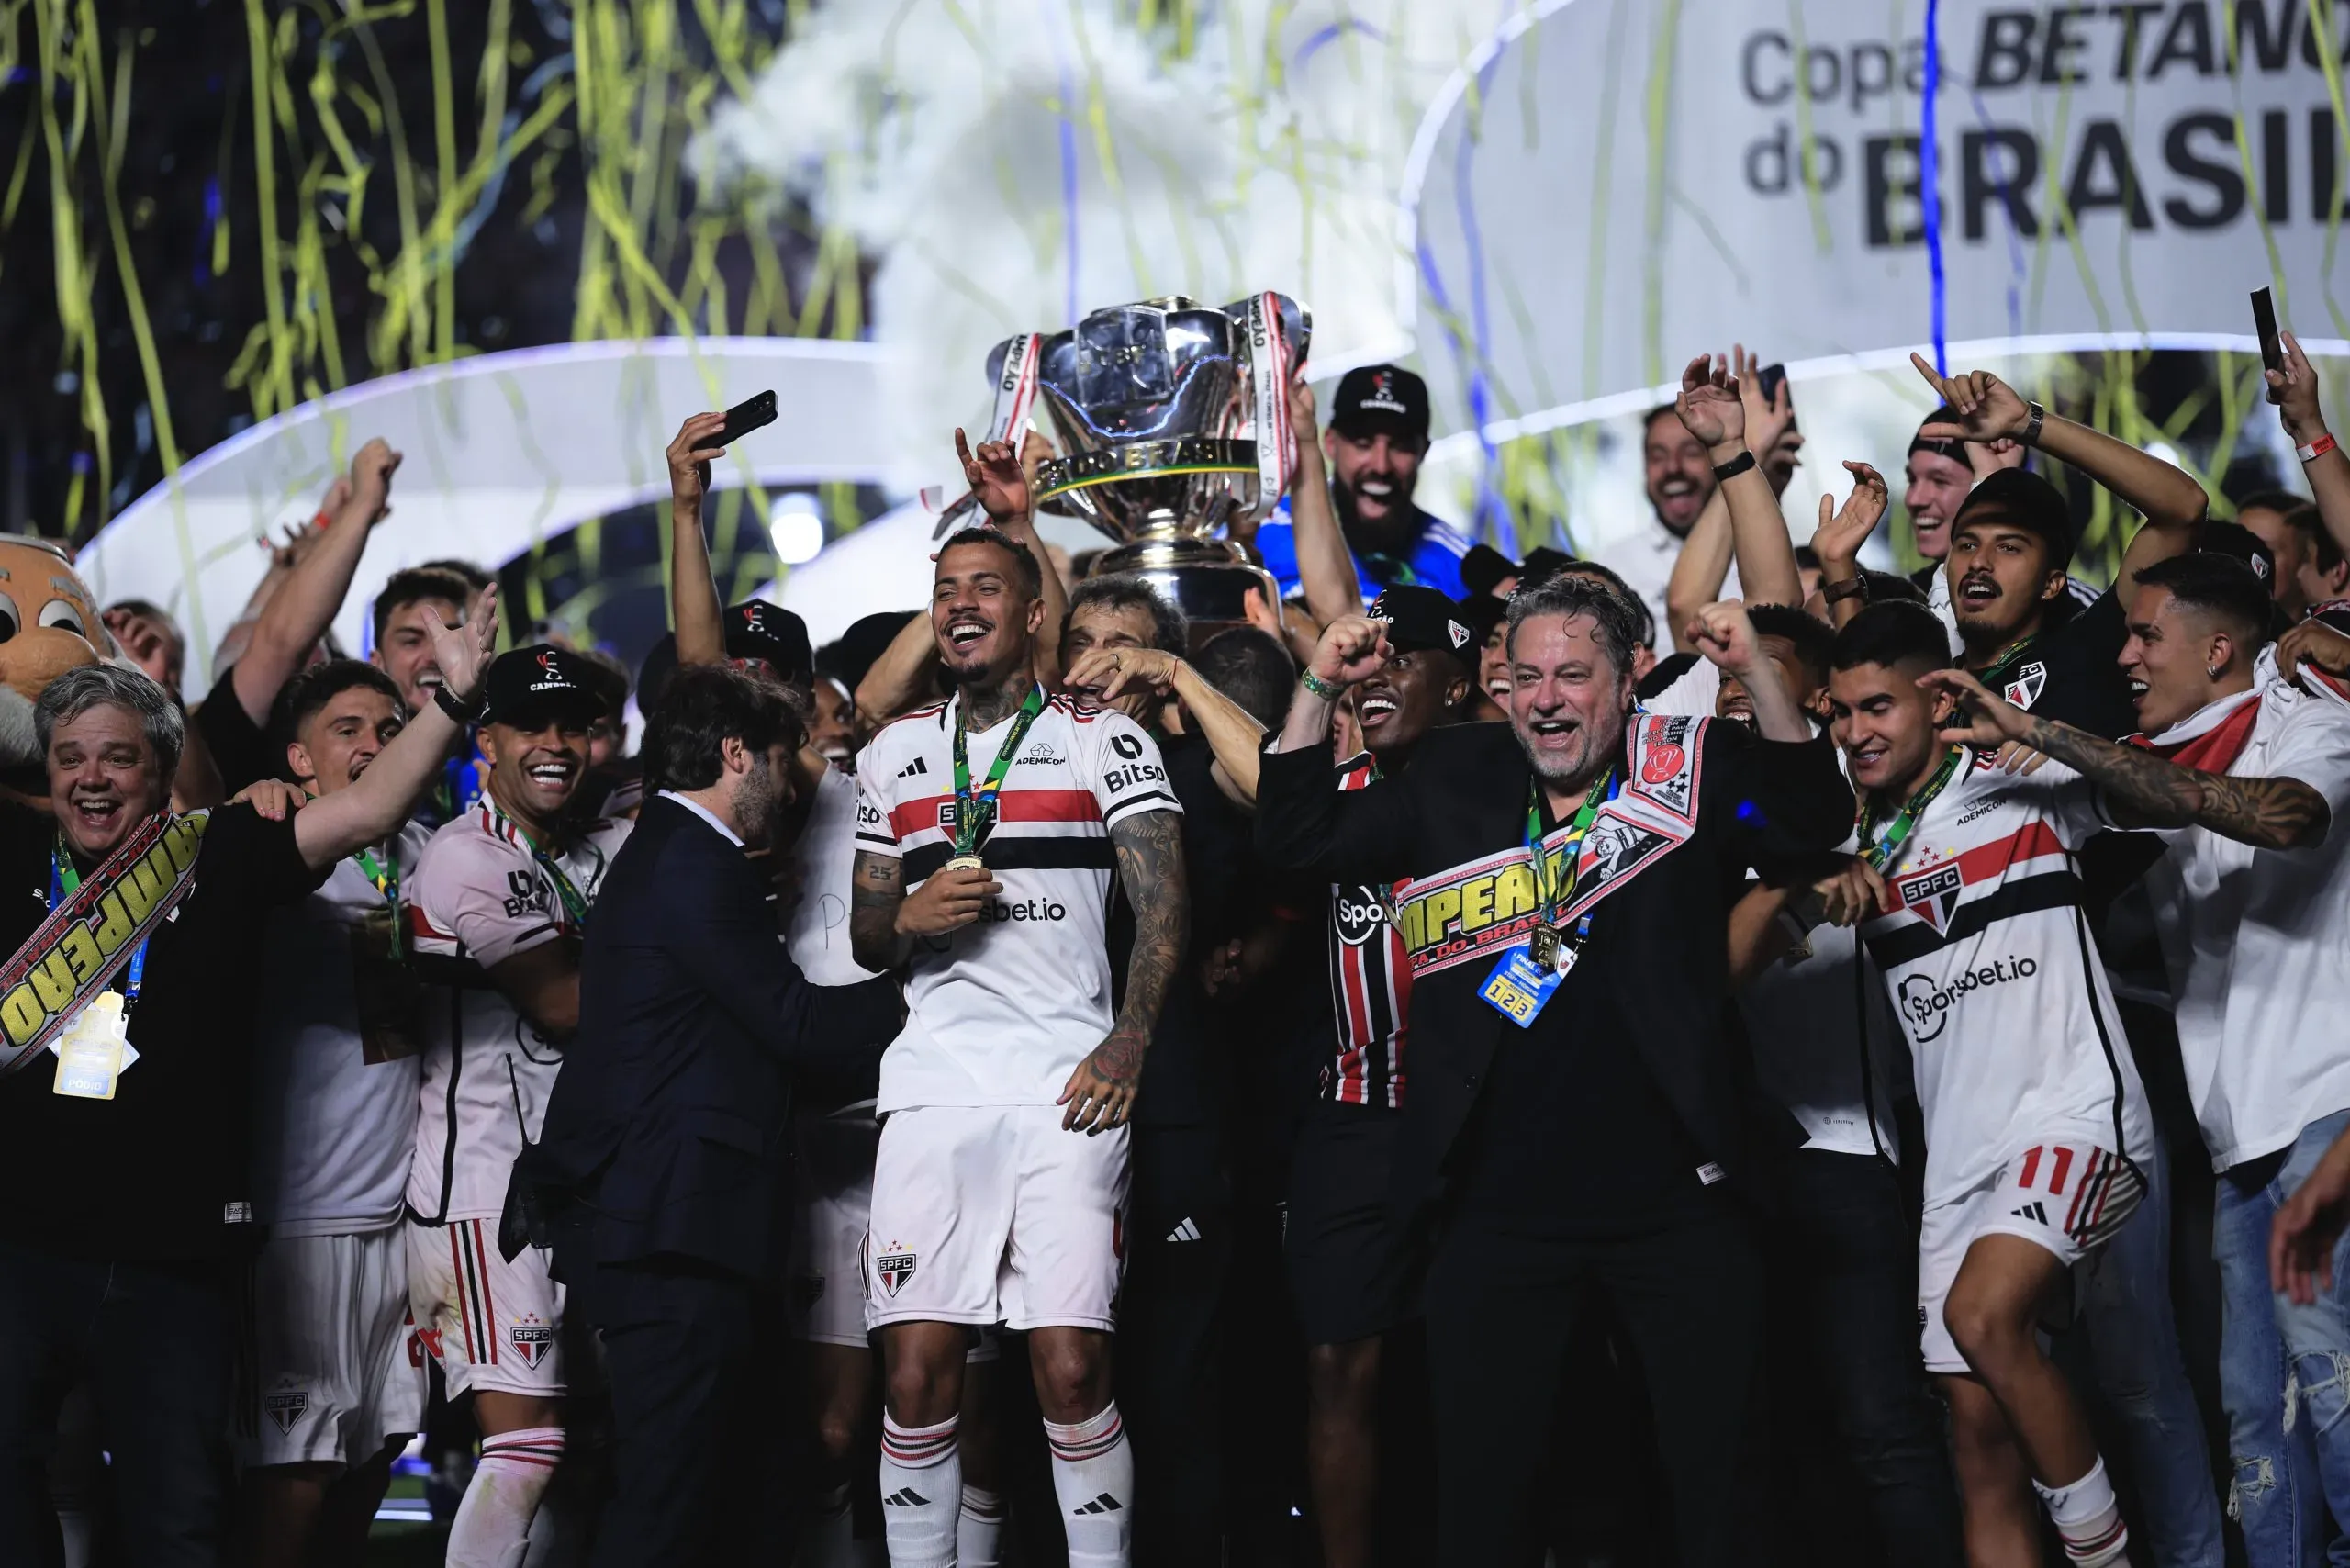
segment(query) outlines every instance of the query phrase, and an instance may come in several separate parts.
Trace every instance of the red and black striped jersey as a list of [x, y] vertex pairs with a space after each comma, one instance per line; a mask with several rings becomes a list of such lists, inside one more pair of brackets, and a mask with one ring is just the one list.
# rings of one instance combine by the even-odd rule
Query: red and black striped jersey
[[[1404, 1050], [1412, 976], [1408, 955], [1393, 917], [1391, 890], [1387, 885], [1332, 884], [1328, 943], [1337, 1050], [1321, 1071], [1320, 1096], [1335, 1103], [1401, 1109], [1405, 1087]], [[1365, 751], [1337, 767], [1336, 787], [1342, 791], [1362, 789], [1378, 777], [1374, 758]]]

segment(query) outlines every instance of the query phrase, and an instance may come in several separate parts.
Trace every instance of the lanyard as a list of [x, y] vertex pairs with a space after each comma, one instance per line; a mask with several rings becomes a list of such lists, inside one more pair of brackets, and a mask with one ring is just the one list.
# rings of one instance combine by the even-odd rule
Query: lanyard
[[953, 782], [957, 804], [953, 833], [954, 850], [957, 857], [973, 854], [991, 831], [997, 812], [997, 797], [1015, 752], [1046, 702], [1042, 687], [1034, 686], [1013, 716], [1011, 729], [983, 780], [973, 790], [967, 753], [966, 709], [958, 702], [953, 745]]
[[584, 934], [590, 905], [558, 863], [535, 843], [528, 833], [492, 804], [491, 809], [498, 820], [509, 827], [521, 844], [529, 849], [536, 864], [549, 876], [574, 927]]
[[1862, 853], [1873, 868], [1881, 872], [1894, 863], [1922, 814], [1953, 778], [1962, 756], [1960, 747], [1949, 747], [1941, 764], [1924, 785], [1904, 804], [1885, 827], [1883, 839], [1872, 843], [1872, 814], [1865, 796], [1859, 808], [1855, 827]]
[[353, 862], [387, 903], [397, 912], [399, 901], [399, 871], [396, 857], [388, 862], [378, 860], [372, 849], [363, 848], [351, 857]]
[[1593, 784], [1572, 819], [1561, 857], [1561, 869], [1554, 882], [1543, 841], [1539, 779], [1530, 781], [1526, 842], [1531, 855], [1541, 918], [1547, 924], [1554, 924], [1572, 900], [1579, 876], [1579, 847], [1603, 803], [1613, 797], [1616, 776], [1613, 767]]
[[[49, 908], [53, 913], [62, 902], [78, 891], [82, 879], [65, 848], [61, 836], [52, 852]], [[143, 937], [129, 959], [123, 980], [122, 991], [126, 1016], [136, 1003], [141, 990], [148, 943]]]
[[1986, 687], [1998, 691], [2003, 685], [2011, 665], [2024, 655], [2037, 639], [2036, 633], [2018, 639], [1996, 655], [1977, 678]]

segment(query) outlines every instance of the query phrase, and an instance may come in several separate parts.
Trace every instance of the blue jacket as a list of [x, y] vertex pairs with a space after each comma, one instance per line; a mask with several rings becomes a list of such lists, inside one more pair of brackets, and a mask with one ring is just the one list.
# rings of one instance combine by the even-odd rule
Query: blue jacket
[[[1401, 559], [1382, 555], [1369, 558], [1353, 553], [1362, 594], [1367, 603], [1390, 585], [1416, 584], [1433, 588], [1457, 600], [1466, 593], [1460, 574], [1460, 562], [1473, 542], [1449, 523], [1420, 510], [1422, 529], [1412, 549]], [[1287, 498], [1259, 527], [1255, 539], [1265, 566], [1276, 577], [1284, 599], [1301, 591], [1293, 529]]]

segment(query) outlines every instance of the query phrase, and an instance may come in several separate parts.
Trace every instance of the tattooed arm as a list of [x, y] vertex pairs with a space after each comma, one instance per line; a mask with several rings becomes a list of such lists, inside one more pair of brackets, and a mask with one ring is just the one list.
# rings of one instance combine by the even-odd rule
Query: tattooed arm
[[1064, 1128], [1096, 1134], [1130, 1122], [1144, 1058], [1171, 980], [1183, 957], [1189, 914], [1181, 816], [1171, 811], [1133, 812], [1109, 828], [1123, 890], [1135, 913], [1136, 931], [1125, 979], [1125, 1002], [1110, 1034], [1073, 1072], [1058, 1102], [1065, 1106]]
[[2305, 847], [2323, 842], [2330, 825], [2330, 807], [2319, 790], [2291, 778], [2237, 778], [2180, 767], [2148, 751], [2108, 742], [2071, 726], [2034, 716], [1998, 698], [1963, 670], [1940, 670], [1920, 677], [1920, 684], [1962, 698], [1967, 706], [1941, 738], [1989, 750], [2011, 739], [2070, 767], [2102, 788], [2117, 825], [2153, 828], [2200, 826], [2236, 841], [2269, 850]]
[[911, 940], [897, 930], [897, 913], [903, 899], [901, 861], [894, 857], [857, 850], [853, 862], [850, 925], [853, 959], [862, 968], [875, 973], [887, 973], [901, 966], [910, 955]]

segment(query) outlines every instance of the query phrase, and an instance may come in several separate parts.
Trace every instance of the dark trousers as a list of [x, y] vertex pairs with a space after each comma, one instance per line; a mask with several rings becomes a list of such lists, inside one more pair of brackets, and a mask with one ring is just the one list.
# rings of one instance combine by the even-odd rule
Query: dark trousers
[[1807, 1394], [1819, 1400], [1874, 1526], [1880, 1551], [1852, 1553], [1848, 1560], [1886, 1562], [1925, 1568], [1957, 1568], [1964, 1561], [1960, 1518], [1945, 1439], [1943, 1409], [1930, 1390], [1920, 1353], [1917, 1287], [1918, 1239], [1898, 1171], [1874, 1156], [1802, 1148], [1782, 1156], [1776, 1170], [1780, 1212], [1772, 1272], [1776, 1338], [1801, 1353], [1774, 1357], [1785, 1396], [1799, 1402]]
[[1136, 1482], [1136, 1561], [1144, 1568], [1214, 1568], [1223, 1562], [1224, 1507], [1221, 1431], [1222, 1305], [1233, 1246], [1231, 1200], [1215, 1127], [1137, 1125], [1131, 1137], [1127, 1272], [1119, 1296], [1115, 1374], [1116, 1397], [1133, 1445]]
[[44, 1484], [44, 1465], [54, 1442], [61, 1404], [71, 1387], [87, 1378], [94, 1386], [116, 1508], [115, 1526], [131, 1568], [216, 1568], [223, 1553], [229, 1458], [226, 1443], [235, 1322], [221, 1267], [203, 1264], [161, 1265], [79, 1260], [0, 1241], [0, 1563], [35, 1565], [54, 1561], [57, 1530]]
[[1743, 1215], [1724, 1200], [1668, 1228], [1625, 1238], [1595, 1240], [1538, 1237], [1469, 1212], [1457, 1215], [1437, 1246], [1427, 1285], [1426, 1309], [1438, 1450], [1439, 1561], [1450, 1568], [1517, 1568], [1539, 1560], [1539, 1497], [1563, 1361], [1577, 1315], [1595, 1291], [1608, 1296], [1633, 1345], [1653, 1411], [1680, 1563], [1707, 1566], [1745, 1561], [1758, 1525], [1742, 1506], [1741, 1465], [1759, 1357], [1759, 1261]]
[[781, 1301], [741, 1278], [686, 1267], [601, 1267], [590, 1276], [583, 1305], [602, 1342], [613, 1419], [615, 1485], [604, 1508], [592, 1558], [593, 1568], [694, 1568], [698, 1565], [790, 1562], [792, 1552], [789, 1398], [784, 1368]]

